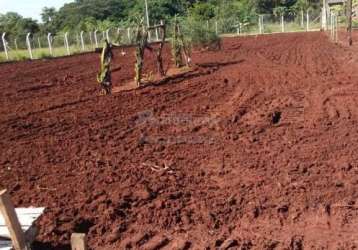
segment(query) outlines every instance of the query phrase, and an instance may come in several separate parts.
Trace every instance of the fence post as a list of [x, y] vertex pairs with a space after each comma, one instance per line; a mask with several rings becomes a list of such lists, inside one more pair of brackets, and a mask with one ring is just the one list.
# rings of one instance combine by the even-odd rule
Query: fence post
[[263, 26], [263, 15], [259, 15], [259, 33], [262, 34], [263, 34], [264, 31]]
[[16, 52], [18, 49], [17, 39], [15, 37], [14, 41]]
[[84, 31], [81, 31], [80, 34], [81, 46], [81, 50], [84, 51], [85, 49], [84, 42], [84, 38], [83, 37]]
[[337, 44], [338, 42], [338, 15], [335, 15], [335, 40]]
[[218, 22], [216, 19], [215, 23], [215, 27], [216, 35], [218, 35]]
[[301, 28], [304, 28], [304, 13], [302, 9], [301, 12]]
[[310, 21], [309, 12], [308, 9], [306, 15], [307, 25], [306, 30], [309, 31]]
[[42, 49], [40, 38], [39, 36], [37, 40], [38, 42], [39, 49]]
[[109, 33], [110, 29], [107, 29], [106, 32], [106, 38], [109, 43], [110, 41]]
[[76, 33], [76, 45], [75, 49], [77, 50], [77, 47], [81, 52], [82, 50], [81, 41], [80, 34]]
[[98, 30], [95, 30], [94, 33], [95, 44], [96, 48], [100, 47], [98, 45], [98, 41], [97, 34]]
[[331, 35], [331, 39], [333, 39], [333, 17], [332, 13], [330, 13], [329, 18], [330, 26], [329, 24], [331, 31], [330, 29], [331, 33], [330, 31]]
[[327, 30], [327, 13], [326, 2], [327, 1], [323, 0], [322, 15], [322, 28], [323, 30]]
[[7, 60], [9, 60], [9, 57], [7, 47], [7, 43], [5, 38], [6, 34], [6, 33], [5, 31], [2, 35], [2, 39], [4, 50]]
[[93, 47], [93, 41], [92, 37], [92, 33], [90, 30], [89, 35], [89, 36], [91, 47], [92, 49]]
[[155, 29], [156, 33], [156, 40], [159, 41], [159, 37], [158, 28]]
[[259, 27], [259, 33], [260, 35], [262, 31], [261, 26], [261, 16], [259, 15], [258, 23]]
[[87, 242], [86, 235], [81, 233], [73, 233], [71, 236], [71, 249], [74, 250], [87, 250]]
[[70, 50], [68, 40], [68, 32], [66, 32], [65, 35], [64, 39], [65, 43], [65, 47], [67, 51], [67, 55], [70, 55]]
[[30, 59], [33, 59], [33, 55], [32, 51], [30, 38], [31, 34], [32, 33], [28, 33], [26, 37], [26, 42], [28, 50], [30, 57]]
[[283, 14], [282, 16], [281, 14], [281, 29], [283, 34], [285, 31], [284, 18]]
[[121, 39], [122, 41], [120, 33], [122, 29], [118, 27], [117, 30], [117, 34], [116, 41], [117, 43], [121, 43]]
[[128, 26], [127, 30], [128, 40], [130, 44], [131, 42], [131, 28], [129, 27]]
[[49, 49], [51, 57], [52, 56], [53, 56], [52, 44], [51, 33], [48, 33], [47, 38]]
[[333, 35], [332, 38], [335, 43], [335, 14], [332, 14], [332, 27], [333, 25], [332, 34]]

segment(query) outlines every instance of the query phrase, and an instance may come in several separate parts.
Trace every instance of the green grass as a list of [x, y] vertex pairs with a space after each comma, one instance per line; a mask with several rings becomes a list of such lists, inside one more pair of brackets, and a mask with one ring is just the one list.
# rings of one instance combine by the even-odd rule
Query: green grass
[[[284, 28], [284, 32], [295, 32], [306, 31], [306, 23], [302, 28], [301, 25], [297, 23], [285, 23]], [[273, 23], [271, 24], [266, 24], [264, 27], [264, 33], [277, 33], [282, 32], [282, 29], [281, 24]], [[321, 28], [321, 24], [319, 23], [311, 23], [309, 27], [309, 30], [318, 30]]]
[[[282, 33], [282, 28], [280, 23], [265, 23], [264, 26], [263, 32], [264, 34], [277, 33]], [[300, 24], [293, 22], [290, 23], [285, 23], [285, 33], [294, 32], [302, 32], [306, 31], [306, 23], [302, 28]], [[258, 25], [250, 25], [252, 26], [245, 27], [242, 32], [241, 34], [242, 36], [249, 35], [255, 35], [259, 34], [259, 29]], [[319, 23], [311, 23], [309, 27], [311, 31], [315, 30], [319, 30], [321, 28], [321, 24]], [[232, 33], [232, 34], [227, 33], [225, 34], [221, 34], [221, 36], [234, 36], [238, 35], [236, 33]]]
[[[63, 47], [59, 47], [57, 48], [53, 48], [53, 55], [52, 57], [48, 48], [34, 49], [32, 50], [33, 58], [35, 59], [39, 59], [55, 57], [67, 56], [68, 55], [67, 50]], [[27, 49], [21, 49], [17, 50], [12, 50], [8, 52], [9, 56], [9, 61], [18, 61], [30, 59], [30, 57], [29, 53]], [[71, 55], [80, 53], [82, 52], [80, 48], [76, 46], [71, 46], [70, 49]], [[2, 62], [7, 61], [6, 56], [4, 52], [0, 52], [0, 62]], [[92, 50], [89, 45], [85, 49], [85, 53], [86, 51], [90, 51]]]

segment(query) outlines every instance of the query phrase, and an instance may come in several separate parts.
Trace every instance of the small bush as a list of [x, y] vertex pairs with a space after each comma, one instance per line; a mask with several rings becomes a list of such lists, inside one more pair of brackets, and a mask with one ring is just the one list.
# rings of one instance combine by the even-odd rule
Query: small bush
[[189, 39], [192, 46], [197, 47], [201, 47], [209, 49], [220, 49], [221, 47], [221, 39], [216, 33], [215, 29], [208, 27], [207, 23], [206, 21], [196, 20], [188, 18], [186, 27], [187, 27], [186, 31], [186, 35]]
[[38, 54], [38, 58], [41, 59], [48, 59], [53, 57], [49, 54], [50, 53], [45, 52], [41, 52]]
[[14, 56], [15, 61], [20, 61], [27, 60], [29, 57], [24, 53], [16, 53]]

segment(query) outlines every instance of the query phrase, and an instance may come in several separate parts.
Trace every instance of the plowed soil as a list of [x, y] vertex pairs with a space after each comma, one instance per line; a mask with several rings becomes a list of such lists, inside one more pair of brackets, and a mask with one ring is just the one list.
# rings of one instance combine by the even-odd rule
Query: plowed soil
[[[224, 39], [222, 51], [193, 51], [194, 71], [141, 89], [117, 93], [110, 96], [100, 96], [95, 80], [99, 54], [88, 54], [58, 59], [4, 64], [0, 66], [0, 187], [9, 189], [16, 206], [44, 206], [48, 208], [38, 223], [40, 231], [33, 249], [68, 249], [71, 232], [87, 232], [90, 249], [321, 249], [358, 249], [358, 49], [331, 43], [325, 34], [317, 32]], [[133, 51], [129, 49], [124, 57], [116, 49], [114, 85], [119, 87], [133, 78]], [[152, 55], [147, 55], [146, 74], [150, 77], [156, 70]], [[166, 48], [166, 67], [171, 66], [169, 48]]]

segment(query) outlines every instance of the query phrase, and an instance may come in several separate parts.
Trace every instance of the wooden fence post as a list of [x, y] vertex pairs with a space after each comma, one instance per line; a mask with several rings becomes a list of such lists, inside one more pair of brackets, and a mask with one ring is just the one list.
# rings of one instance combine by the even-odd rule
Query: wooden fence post
[[8, 190], [2, 190], [4, 191], [0, 191], [0, 211], [3, 216], [5, 220], [6, 225], [9, 231], [13, 246], [15, 250], [27, 250], [28, 248], [26, 242], [25, 236], [23, 232], [17, 216], [12, 202], [11, 201], [10, 196], [7, 191]]
[[71, 249], [74, 250], [87, 250], [87, 243], [86, 236], [85, 234], [77, 233], [73, 233], [71, 236]]

